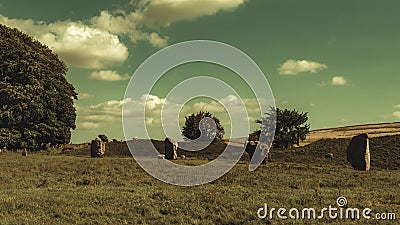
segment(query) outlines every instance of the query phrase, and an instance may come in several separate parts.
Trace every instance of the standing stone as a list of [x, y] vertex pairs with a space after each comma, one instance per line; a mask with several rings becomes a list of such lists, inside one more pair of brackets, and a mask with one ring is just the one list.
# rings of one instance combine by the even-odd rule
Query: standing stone
[[106, 143], [99, 138], [94, 139], [96, 140], [92, 140], [91, 145], [91, 157], [103, 157], [105, 153], [105, 145]]
[[178, 146], [177, 142], [172, 140], [173, 139], [167, 138], [166, 138], [164, 142], [165, 146], [165, 158], [169, 160], [173, 160], [177, 159], [177, 152]]
[[325, 156], [326, 160], [327, 159], [333, 160], [334, 156], [334, 154], [332, 153], [327, 153]]
[[369, 142], [368, 135], [364, 133], [353, 137], [351, 140], [349, 145], [347, 149], [347, 159], [353, 167], [355, 170], [359, 170], [368, 171], [370, 168], [370, 159]]
[[[248, 141], [245, 150], [248, 153], [250, 162], [251, 162], [252, 159], [257, 148], [258, 142], [252, 141], [249, 142]], [[265, 144], [261, 144], [260, 147], [261, 150], [260, 155], [259, 157], [261, 158], [264, 152], [267, 151], [267, 147], [269, 147]], [[268, 152], [266, 156], [263, 160], [262, 162], [263, 164], [267, 162], [267, 161], [270, 162], [272, 161], [270, 154], [270, 152]]]
[[27, 156], [28, 154], [28, 152], [26, 148], [25, 147], [22, 151], [22, 156]]
[[267, 148], [270, 146], [266, 145], [268, 144], [262, 143], [260, 147], [261, 149], [261, 153], [262, 155], [265, 154], [266, 151], [268, 151], [266, 155], [266, 159], [265, 157], [264, 161], [271, 162], [272, 162], [272, 158], [269, 150], [271, 149]]

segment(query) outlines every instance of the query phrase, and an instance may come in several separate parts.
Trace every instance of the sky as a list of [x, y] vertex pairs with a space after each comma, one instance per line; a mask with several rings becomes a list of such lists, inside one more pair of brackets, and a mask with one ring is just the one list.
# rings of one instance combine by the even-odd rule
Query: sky
[[[249, 88], [233, 71], [218, 65], [198, 62], [181, 65], [170, 70], [158, 81], [150, 93], [141, 93], [128, 99], [124, 97], [127, 86], [137, 68], [149, 57], [164, 48], [180, 42], [194, 40], [212, 40], [222, 42], [241, 50], [254, 60], [266, 76], [278, 107], [308, 112], [311, 129], [317, 129], [351, 125], [400, 121], [399, 77], [400, 42], [399, 15], [400, 2], [396, 0], [337, 0], [333, 1], [319, 0], [122, 0], [104, 1], [0, 0], [0, 23], [20, 29], [51, 48], [68, 66], [67, 80], [75, 86], [80, 98], [75, 103], [77, 110], [77, 127], [72, 134], [72, 142], [76, 143], [89, 141], [101, 133], [119, 140], [124, 139], [121, 118], [123, 103], [134, 105], [133, 110], [144, 110], [144, 100], [148, 97], [145, 123], [152, 138], [166, 138], [161, 129], [161, 108], [169, 101], [171, 109], [175, 106], [173, 100], [166, 99], [167, 94], [179, 83], [194, 77], [209, 76], [223, 80], [239, 93], [240, 98], [215, 88], [215, 99], [195, 98], [188, 102], [179, 112], [179, 122], [181, 126], [187, 114], [206, 109], [219, 117], [229, 136], [231, 120], [222, 105], [230, 105], [234, 111], [242, 99], [248, 109], [250, 122], [259, 118], [260, 112], [256, 110], [258, 101], [263, 105], [268, 99], [256, 99]], [[139, 131], [128, 135], [140, 137], [146, 135]], [[175, 97], [187, 97], [182, 89]], [[258, 125], [251, 123], [250, 130], [256, 129]], [[193, 90], [202, 85], [194, 85]]]

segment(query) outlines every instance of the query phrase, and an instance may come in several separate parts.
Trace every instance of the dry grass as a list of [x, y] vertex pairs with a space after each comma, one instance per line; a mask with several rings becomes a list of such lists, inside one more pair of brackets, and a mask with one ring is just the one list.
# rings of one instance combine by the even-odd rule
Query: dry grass
[[[125, 150], [115, 146], [107, 152], [113, 156], [97, 159], [89, 158], [84, 150], [71, 153], [76, 155], [47, 155], [42, 153], [30, 154], [27, 158], [15, 153], [0, 154], [0, 166], [3, 170], [0, 174], [0, 224], [319, 224], [323, 223], [336, 224], [398, 224], [398, 220], [390, 221], [362, 220], [358, 221], [325, 219], [319, 220], [259, 220], [256, 211], [266, 203], [272, 207], [314, 207], [318, 209], [336, 204], [336, 199], [340, 196], [348, 197], [349, 207], [371, 207], [374, 212], [394, 212], [400, 217], [400, 181], [399, 158], [394, 158], [381, 164], [384, 154], [399, 155], [399, 136], [371, 139], [373, 169], [368, 172], [355, 171], [343, 160], [345, 147], [348, 143], [348, 139], [321, 140], [306, 147], [282, 151], [274, 150], [273, 155], [274, 162], [265, 165], [249, 173], [247, 161], [242, 161], [223, 177], [209, 184], [195, 187], [180, 187], [169, 185], [154, 179], [143, 171], [131, 157], [127, 157]], [[178, 161], [183, 164], [198, 165], [208, 162], [207, 158], [201, 157]], [[326, 152], [333, 152], [335, 156], [334, 160], [327, 160], [322, 157]]]
[[[129, 159], [106, 158], [102, 159], [52, 157], [39, 155], [23, 159], [22, 165], [19, 155], [7, 156], [9, 163], [6, 171], [7, 177], [1, 177], [5, 184], [0, 193], [4, 200], [0, 206], [2, 223], [79, 223], [102, 224], [106, 223], [125, 224], [240, 224], [245, 221], [249, 224], [264, 224], [265, 221], [257, 220], [255, 212], [264, 203], [285, 207], [300, 207], [308, 205], [321, 208], [334, 203], [336, 198], [343, 195], [347, 197], [352, 207], [371, 207], [377, 210], [398, 211], [399, 197], [397, 190], [400, 184], [399, 173], [390, 174], [383, 171], [374, 171], [370, 173], [356, 172], [348, 168], [341, 169], [337, 167], [320, 165], [284, 164], [273, 163], [261, 168], [253, 173], [247, 172], [247, 164], [240, 164], [231, 172], [222, 178], [210, 184], [191, 188], [175, 187], [157, 181], [148, 176]], [[97, 173], [95, 168], [101, 168], [102, 174]]]
[[[223, 177], [209, 184], [196, 187], [179, 187], [166, 184], [154, 179], [143, 171], [131, 157], [125, 143], [115, 143], [109, 144], [106, 158], [98, 159], [89, 158], [89, 149], [81, 149], [62, 155], [58, 151], [35, 153], [23, 158], [19, 153], [0, 154], [0, 165], [2, 169], [0, 176], [0, 224], [319, 224], [323, 223], [338, 224], [398, 224], [398, 220], [392, 221], [363, 220], [359, 221], [345, 221], [325, 219], [319, 220], [261, 220], [256, 217], [257, 209], [267, 203], [272, 207], [298, 208], [309, 207], [321, 208], [336, 204], [336, 197], [346, 196], [349, 203], [348, 207], [373, 208], [373, 215], [377, 212], [395, 212], [399, 218], [400, 194], [400, 135], [379, 137], [382, 126], [369, 125], [362, 128], [375, 129], [375, 137], [370, 140], [372, 170], [368, 172], [354, 171], [346, 161], [346, 149], [350, 138], [319, 139], [306, 146], [285, 150], [272, 150], [273, 162], [263, 166], [252, 172], [248, 172], [248, 156], [244, 155], [241, 162]], [[206, 163], [217, 156], [225, 146], [223, 144], [212, 145], [202, 152], [187, 152], [180, 150], [179, 154], [190, 156], [187, 160], [176, 161], [180, 164], [197, 165]], [[319, 136], [328, 132], [335, 137], [335, 131], [347, 135], [361, 133], [360, 126], [319, 132]], [[153, 140], [154, 144], [162, 154], [163, 142]], [[333, 160], [324, 159], [325, 153], [334, 153]]]
[[301, 146], [304, 146], [308, 144], [312, 143], [321, 139], [325, 139], [350, 138], [356, 135], [363, 133], [368, 133], [369, 137], [380, 137], [385, 136], [400, 135], [400, 123], [382, 123], [380, 124], [374, 124], [360, 125], [343, 127], [324, 129], [318, 130], [314, 130], [309, 133], [305, 142], [301, 143]]

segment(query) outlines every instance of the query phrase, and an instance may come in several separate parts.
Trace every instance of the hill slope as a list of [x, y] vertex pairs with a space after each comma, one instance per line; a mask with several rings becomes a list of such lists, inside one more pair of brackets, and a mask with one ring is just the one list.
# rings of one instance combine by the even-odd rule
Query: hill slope
[[351, 138], [356, 135], [363, 133], [368, 133], [369, 138], [376, 137], [389, 136], [396, 135], [400, 135], [400, 123], [382, 123], [380, 124], [372, 124], [360, 125], [341, 127], [324, 129], [316, 130], [312, 130], [307, 136], [307, 140], [300, 145], [303, 146], [322, 139], [348, 138]]
[[[305, 146], [300, 147], [287, 150], [276, 149], [271, 151], [273, 159], [277, 161], [281, 161], [315, 163], [330, 163], [346, 166], [351, 166], [347, 161], [347, 146], [349, 145], [351, 138], [338, 138], [336, 139], [321, 139]], [[390, 136], [376, 137], [370, 138], [371, 165], [371, 169], [385, 169], [396, 170], [400, 169], [400, 135], [392, 135]], [[334, 157], [332, 161], [325, 158], [325, 153], [333, 153]]]
[[[289, 149], [271, 149], [271, 155], [274, 162], [283, 162], [304, 163], [315, 164], [313, 163], [333, 164], [347, 166], [351, 165], [347, 162], [346, 153], [347, 147], [350, 141], [350, 138], [337, 138], [335, 139], [321, 139], [305, 146]], [[385, 169], [396, 170], [400, 169], [400, 135], [392, 135], [390, 136], [376, 137], [370, 138], [371, 164], [371, 169]], [[212, 145], [201, 151], [195, 152], [190, 152], [179, 149], [178, 156], [183, 154], [190, 158], [205, 159], [213, 160], [224, 150], [225, 146], [224, 144], [219, 144], [217, 145]], [[109, 143], [107, 147], [106, 157], [132, 157], [125, 142], [121, 142], [119, 143]], [[87, 148], [83, 148], [66, 154], [80, 156], [90, 156], [90, 150]], [[163, 153], [164, 145], [163, 141], [151, 140], [161, 154]], [[325, 153], [333, 153], [334, 157], [332, 161], [325, 158]], [[248, 156], [245, 152], [241, 160], [247, 161], [249, 160]]]

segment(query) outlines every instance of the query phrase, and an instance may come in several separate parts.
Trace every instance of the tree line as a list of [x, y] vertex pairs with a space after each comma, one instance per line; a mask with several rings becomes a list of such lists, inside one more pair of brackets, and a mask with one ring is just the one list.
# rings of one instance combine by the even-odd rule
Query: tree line
[[[78, 97], [74, 87], [66, 80], [67, 67], [52, 50], [21, 31], [4, 26], [0, 24], [0, 147], [7, 147], [13, 149], [21, 148], [38, 149], [45, 144], [57, 145], [69, 143], [71, 138], [71, 130], [75, 129], [76, 113], [74, 102]], [[307, 123], [309, 114], [292, 110], [271, 108], [269, 113], [255, 122], [262, 125], [260, 129], [249, 135], [249, 140], [258, 140], [273, 133], [268, 125], [275, 123], [276, 128], [272, 145], [276, 148], [289, 148], [305, 139], [310, 127]], [[223, 141], [225, 131], [218, 118], [209, 112], [201, 111], [185, 117], [185, 123], [182, 130], [182, 134], [186, 140], [215, 141]]]
[[68, 83], [65, 76], [67, 71], [67, 67], [48, 47], [33, 39], [28, 35], [19, 31], [0, 24], [0, 146], [6, 146], [10, 148], [39, 148], [44, 143], [50, 143], [56, 145], [70, 142], [71, 134], [71, 129], [75, 129], [76, 112], [73, 101], [78, 97], [72, 84]]
[[[249, 135], [249, 141], [269, 140], [274, 140], [270, 144], [275, 148], [289, 148], [300, 144], [300, 142], [305, 140], [310, 128], [310, 124], [307, 123], [308, 119], [308, 112], [298, 112], [297, 110], [293, 110], [276, 108], [271, 108], [269, 112], [264, 117], [253, 122], [261, 124], [260, 129], [255, 131]], [[225, 133], [223, 126], [220, 124], [220, 120], [209, 112], [201, 111], [200, 112], [191, 114], [190, 116], [185, 117], [185, 122], [182, 133], [187, 140], [198, 140], [203, 132], [203, 141], [222, 141]], [[207, 117], [213, 119], [216, 126], [209, 122], [200, 123], [200, 121]], [[272, 133], [275, 137], [268, 138]], [[274, 126], [276, 130], [272, 130]]]

